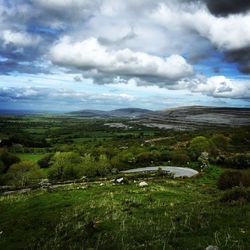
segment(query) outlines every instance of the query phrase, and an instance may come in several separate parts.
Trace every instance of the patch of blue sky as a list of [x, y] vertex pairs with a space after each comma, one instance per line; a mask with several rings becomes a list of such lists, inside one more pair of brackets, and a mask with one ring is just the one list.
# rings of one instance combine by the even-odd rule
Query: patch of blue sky
[[4, 62], [8, 61], [8, 58], [4, 57], [0, 55], [0, 62]]
[[216, 75], [223, 75], [229, 78], [240, 78], [243, 74], [239, 72], [238, 68], [236, 63], [230, 63], [226, 62], [223, 58], [223, 55], [220, 53], [215, 53], [210, 56], [210, 57], [202, 59], [196, 64], [194, 66], [195, 71], [200, 73], [208, 77], [210, 77]]
[[40, 25], [35, 23], [34, 23], [27, 25], [27, 32], [35, 34], [44, 34], [54, 36], [56, 37], [60, 35], [63, 31], [63, 29], [61, 28], [55, 28], [43, 26]]

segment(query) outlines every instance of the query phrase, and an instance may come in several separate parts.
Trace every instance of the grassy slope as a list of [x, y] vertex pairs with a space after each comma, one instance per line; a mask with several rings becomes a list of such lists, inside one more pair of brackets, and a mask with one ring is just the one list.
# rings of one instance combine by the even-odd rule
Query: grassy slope
[[139, 188], [137, 184], [132, 182], [127, 185], [114, 185], [106, 182], [103, 187], [98, 184], [90, 184], [87, 188], [81, 189], [74, 187], [51, 192], [41, 191], [26, 195], [19, 195], [7, 197], [1, 197], [0, 208], [0, 249], [116, 249], [193, 249], [202, 249], [211, 244], [217, 245], [222, 249], [246, 249], [250, 244], [250, 240], [247, 236], [249, 232], [250, 204], [237, 204], [231, 205], [221, 204], [217, 201], [221, 194], [216, 188], [214, 179], [222, 171], [215, 167], [206, 175], [197, 179], [173, 180], [156, 179], [148, 181], [149, 186], [145, 188]]
[[16, 154], [20, 159], [24, 161], [26, 160], [30, 160], [36, 163], [36, 162], [45, 156], [45, 154], [40, 154], [24, 153], [18, 153], [20, 154]]

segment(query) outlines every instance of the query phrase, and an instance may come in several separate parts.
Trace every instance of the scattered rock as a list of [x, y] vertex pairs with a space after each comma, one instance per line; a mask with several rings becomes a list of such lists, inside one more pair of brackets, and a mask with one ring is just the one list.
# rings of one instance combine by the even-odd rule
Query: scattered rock
[[124, 178], [122, 177], [123, 178], [119, 178], [115, 180], [115, 182], [120, 184], [123, 183], [124, 183]]
[[47, 180], [49, 179], [43, 179], [39, 184], [40, 187], [43, 188], [50, 188], [51, 187], [51, 183]]
[[139, 187], [144, 187], [149, 186], [147, 185], [149, 184], [144, 181], [143, 181], [139, 183]]
[[220, 249], [216, 246], [210, 245], [209, 246], [204, 249], [206, 250], [218, 250]]
[[100, 186], [103, 186], [104, 184], [105, 183], [100, 183]]

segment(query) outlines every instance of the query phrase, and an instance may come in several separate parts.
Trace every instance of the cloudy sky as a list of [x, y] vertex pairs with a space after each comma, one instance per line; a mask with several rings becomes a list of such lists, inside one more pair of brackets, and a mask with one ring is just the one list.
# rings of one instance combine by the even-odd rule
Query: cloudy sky
[[76, 110], [83, 109], [97, 109], [110, 110], [115, 108], [134, 107], [147, 108], [156, 110], [179, 106], [194, 105], [229, 106], [250, 107], [250, 0], [107, 0], [0, 0], [0, 109]]

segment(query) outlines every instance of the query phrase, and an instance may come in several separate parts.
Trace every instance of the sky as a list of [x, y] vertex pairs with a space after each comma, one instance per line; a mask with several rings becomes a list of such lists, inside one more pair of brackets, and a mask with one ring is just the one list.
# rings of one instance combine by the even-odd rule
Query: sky
[[182, 106], [198, 105], [219, 106], [250, 107], [250, 0], [95, 0], [0, 0], [0, 109], [50, 110], [66, 111], [88, 109], [110, 110], [120, 108], [134, 107], [158, 110]]

